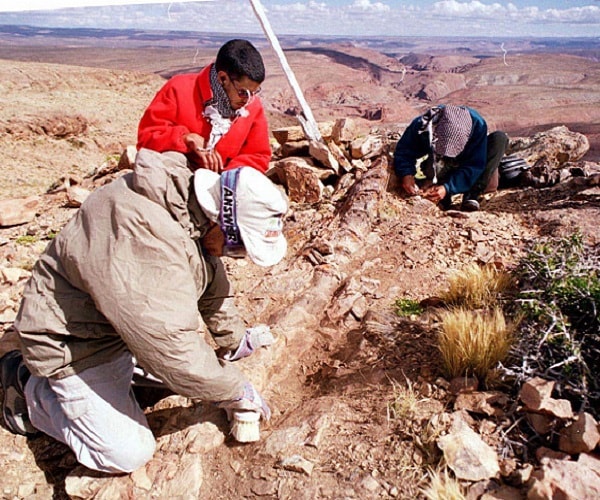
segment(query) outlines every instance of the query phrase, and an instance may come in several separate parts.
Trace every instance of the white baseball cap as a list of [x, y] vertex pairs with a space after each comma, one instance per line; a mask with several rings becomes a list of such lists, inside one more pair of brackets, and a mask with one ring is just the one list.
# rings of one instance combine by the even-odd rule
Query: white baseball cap
[[224, 253], [240, 255], [240, 250], [244, 248], [252, 261], [261, 266], [268, 267], [276, 264], [284, 257], [287, 250], [287, 242], [283, 234], [283, 218], [288, 208], [287, 197], [265, 175], [251, 167], [240, 167], [235, 169], [224, 171], [221, 175], [206, 169], [197, 169], [194, 175], [194, 190], [200, 206], [210, 220], [220, 225], [224, 233], [226, 242]]

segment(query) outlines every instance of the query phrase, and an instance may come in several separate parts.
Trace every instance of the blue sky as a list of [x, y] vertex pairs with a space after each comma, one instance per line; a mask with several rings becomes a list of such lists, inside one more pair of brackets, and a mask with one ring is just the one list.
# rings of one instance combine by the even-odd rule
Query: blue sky
[[[273, 29], [278, 34], [298, 34], [416, 36], [549, 36], [589, 36], [600, 37], [600, 0], [326, 0], [261, 0]], [[0, 24], [27, 24], [35, 26], [154, 29], [256, 34], [263, 32], [248, 0], [178, 1], [140, 5], [141, 0], [122, 0], [120, 4], [133, 3], [133, 5], [109, 5], [80, 8], [67, 8], [38, 11], [5, 12], [42, 6], [50, 9], [58, 2], [81, 5], [85, 0], [0, 0]], [[119, 0], [90, 0], [96, 3], [117, 3]]]

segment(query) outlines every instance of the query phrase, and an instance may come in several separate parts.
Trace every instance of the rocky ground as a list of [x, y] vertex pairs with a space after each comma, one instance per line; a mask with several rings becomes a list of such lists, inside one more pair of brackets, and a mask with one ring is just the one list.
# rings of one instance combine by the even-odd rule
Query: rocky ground
[[[579, 229], [591, 245], [600, 243], [597, 221], [600, 208], [600, 188], [581, 183], [501, 191], [492, 196], [478, 213], [442, 212], [425, 200], [401, 198], [382, 154], [381, 160], [338, 180], [332, 196], [317, 203], [293, 203], [285, 225], [290, 249], [285, 261], [266, 271], [246, 261], [227, 261], [247, 323], [270, 323], [279, 341], [241, 364], [272, 406], [273, 419], [262, 428], [261, 442], [241, 446], [230, 438], [224, 416], [209, 405], [169, 396], [147, 410], [159, 444], [155, 458], [140, 472], [115, 478], [101, 477], [76, 465], [68, 449], [46, 437], [28, 440], [0, 428], [1, 497], [5, 498], [306, 498], [417, 498], [428, 483], [428, 467], [436, 468], [442, 456], [436, 439], [448, 429], [456, 398], [442, 374], [435, 342], [435, 320], [428, 315], [410, 320], [392, 315], [396, 298], [429, 299], [444, 289], [449, 274], [474, 261], [512, 268], [533, 241], [548, 235], [565, 235]], [[139, 115], [161, 83], [160, 77], [146, 74], [55, 65], [0, 61], [1, 110], [0, 159], [6, 174], [0, 181], [0, 200], [38, 195], [36, 215], [29, 223], [0, 228], [0, 353], [15, 347], [11, 324], [29, 269], [50, 238], [76, 210], [64, 189], [76, 183], [91, 191], [117, 174], [100, 175], [114, 165], [125, 146], [135, 143], [135, 128]], [[512, 498], [525, 497], [530, 470], [539, 465], [532, 450], [512, 447], [509, 437], [517, 401], [512, 401], [495, 417], [475, 415], [468, 421], [499, 458], [500, 470], [493, 481], [465, 481], [475, 498], [501, 484]]]

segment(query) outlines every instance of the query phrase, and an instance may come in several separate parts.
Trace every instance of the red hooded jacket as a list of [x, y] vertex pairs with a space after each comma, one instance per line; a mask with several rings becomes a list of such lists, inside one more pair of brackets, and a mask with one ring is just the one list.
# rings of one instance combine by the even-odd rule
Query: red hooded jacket
[[[156, 95], [142, 116], [138, 128], [138, 149], [145, 148], [160, 152], [175, 151], [187, 154], [188, 150], [182, 138], [189, 133], [196, 133], [208, 140], [211, 129], [210, 123], [203, 115], [206, 103], [213, 97], [209, 76], [212, 64], [204, 68], [200, 73], [176, 75], [166, 82]], [[260, 99], [255, 97], [245, 106], [250, 116], [235, 118], [228, 132], [218, 142], [215, 149], [222, 157], [225, 170], [243, 166], [250, 166], [264, 173], [268, 168], [271, 155], [266, 117]], [[188, 159], [193, 164], [195, 156], [188, 154]]]

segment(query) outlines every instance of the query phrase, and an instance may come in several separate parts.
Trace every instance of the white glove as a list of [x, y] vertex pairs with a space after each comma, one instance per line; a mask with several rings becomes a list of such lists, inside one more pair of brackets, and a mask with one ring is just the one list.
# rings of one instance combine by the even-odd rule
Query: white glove
[[235, 352], [229, 352], [223, 356], [223, 359], [230, 361], [235, 361], [251, 355], [256, 350], [262, 347], [266, 347], [274, 343], [275, 339], [268, 325], [258, 325], [247, 329], [241, 341], [239, 346]]
[[237, 410], [252, 411], [259, 412], [263, 419], [268, 421], [271, 417], [271, 413], [270, 409], [262, 397], [250, 382], [246, 382], [244, 385], [244, 393], [240, 398], [226, 401], [218, 402], [217, 406], [226, 410], [228, 419], [231, 420], [233, 417], [233, 412]]

